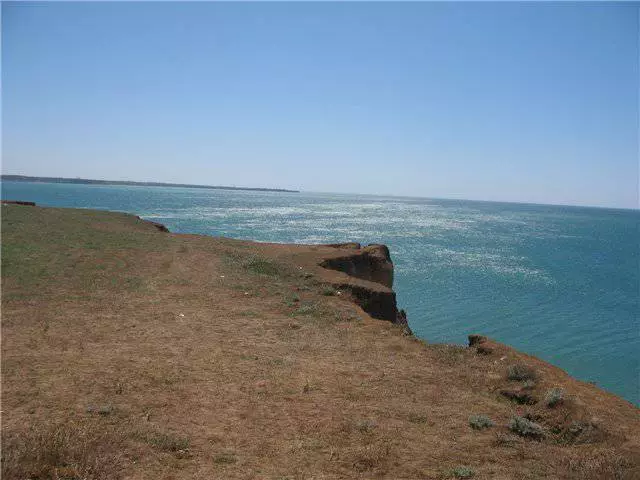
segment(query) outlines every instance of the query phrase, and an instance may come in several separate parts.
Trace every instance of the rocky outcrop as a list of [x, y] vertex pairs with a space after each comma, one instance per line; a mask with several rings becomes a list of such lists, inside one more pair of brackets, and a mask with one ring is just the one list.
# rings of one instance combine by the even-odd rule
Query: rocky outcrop
[[326, 245], [341, 250], [338, 254], [324, 259], [318, 264], [327, 269], [343, 272], [346, 276], [342, 276], [332, 279], [331, 283], [337, 289], [350, 295], [351, 299], [373, 318], [389, 321], [403, 327], [407, 333], [412, 334], [407, 321], [406, 311], [397, 309], [396, 294], [392, 289], [393, 283], [393, 265], [389, 250], [385, 245], [373, 244], [362, 248], [359, 243], [351, 243]]
[[169, 229], [164, 225], [160, 223], [142, 219], [141, 217], [136, 215], [135, 217], [139, 220], [151, 224], [161, 232], [170, 233]]
[[359, 244], [355, 243], [332, 245], [336, 247], [353, 249], [355, 252], [350, 252], [346, 255], [329, 258], [320, 263], [321, 267], [341, 271], [350, 276], [382, 284], [392, 289], [393, 284], [393, 265], [388, 248], [384, 245], [374, 244], [362, 248]]
[[160, 231], [162, 232], [169, 233], [170, 233], [169, 229], [164, 225], [157, 222], [148, 221], [150, 223]]
[[469, 347], [474, 348], [478, 354], [487, 355], [494, 353], [499, 347], [496, 343], [489, 339], [485, 336], [477, 334], [472, 334], [468, 336], [469, 343]]

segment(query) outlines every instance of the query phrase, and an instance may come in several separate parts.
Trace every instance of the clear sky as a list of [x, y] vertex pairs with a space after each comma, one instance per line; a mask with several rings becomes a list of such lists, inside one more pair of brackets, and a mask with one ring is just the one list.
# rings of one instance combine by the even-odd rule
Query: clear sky
[[638, 208], [639, 3], [545, 3], [20, 3], [2, 3], [3, 173], [16, 174], [290, 188], [312, 191], [361, 193], [627, 207]]

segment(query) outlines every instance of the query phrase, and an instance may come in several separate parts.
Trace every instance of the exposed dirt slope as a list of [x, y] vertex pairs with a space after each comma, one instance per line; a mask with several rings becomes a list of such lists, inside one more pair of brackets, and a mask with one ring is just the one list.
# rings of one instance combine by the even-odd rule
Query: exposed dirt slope
[[[133, 216], [102, 212], [2, 205], [2, 346], [3, 478], [259, 479], [356, 478], [476, 478], [480, 479], [599, 478], [639, 478], [640, 424], [638, 409], [622, 399], [575, 380], [553, 366], [482, 337], [473, 337], [473, 347], [430, 345], [407, 334], [403, 327], [392, 323], [395, 300], [380, 316], [392, 321], [375, 320], [360, 307], [371, 310], [371, 293], [391, 299], [390, 278], [379, 248], [277, 245], [168, 233]], [[549, 408], [544, 398], [553, 387], [564, 388], [564, 400]], [[470, 415], [488, 416], [495, 425], [479, 430], [470, 427]], [[361, 278], [322, 266], [350, 265]], [[536, 425], [517, 420], [513, 432], [508, 426], [513, 417], [526, 417]], [[368, 264], [362, 257], [378, 258]]]

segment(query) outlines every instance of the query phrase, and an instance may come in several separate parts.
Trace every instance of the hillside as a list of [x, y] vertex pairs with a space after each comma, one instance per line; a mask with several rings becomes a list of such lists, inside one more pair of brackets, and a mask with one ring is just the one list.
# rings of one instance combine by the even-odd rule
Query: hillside
[[471, 336], [471, 347], [430, 344], [412, 336], [394, 302], [392, 265], [385, 247], [277, 245], [165, 232], [159, 226], [130, 215], [98, 211], [2, 205], [2, 474], [5, 479], [167, 479], [198, 478], [248, 479], [367, 478], [414, 479], [474, 478], [479, 479], [640, 479], [640, 418], [638, 409], [621, 398], [574, 379], [552, 365], [480, 336]]

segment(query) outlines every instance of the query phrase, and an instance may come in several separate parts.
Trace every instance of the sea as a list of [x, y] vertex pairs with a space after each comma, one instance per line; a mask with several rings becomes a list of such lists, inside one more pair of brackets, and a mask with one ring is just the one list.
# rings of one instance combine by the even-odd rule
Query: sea
[[42, 206], [87, 208], [127, 212], [164, 224], [173, 232], [202, 234], [260, 241], [311, 244], [333, 242], [383, 243], [389, 247], [395, 267], [395, 285], [399, 306], [407, 311], [410, 327], [416, 335], [432, 343], [466, 344], [469, 333], [481, 333], [556, 365], [581, 380], [591, 382], [634, 403], [640, 405], [640, 211], [633, 210], [343, 194], [268, 192], [187, 188], [16, 182], [2, 182], [1, 198], [33, 201]]

